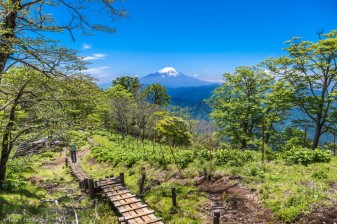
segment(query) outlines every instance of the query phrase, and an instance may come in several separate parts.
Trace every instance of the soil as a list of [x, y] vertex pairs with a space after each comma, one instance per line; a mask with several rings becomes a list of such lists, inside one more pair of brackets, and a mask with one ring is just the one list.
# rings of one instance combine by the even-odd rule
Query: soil
[[205, 206], [204, 210], [206, 210], [209, 215], [209, 223], [212, 223], [213, 219], [213, 215], [215, 211], [220, 211], [220, 223], [233, 224], [241, 223], [244, 224], [251, 224], [278, 223], [271, 212], [262, 205], [261, 201], [258, 197], [256, 193], [244, 187], [240, 182], [240, 178], [227, 176], [219, 179], [215, 181], [203, 181], [199, 186], [200, 189], [205, 192], [208, 193], [208, 197], [210, 201], [208, 205]]
[[331, 207], [316, 207], [309, 215], [300, 217], [298, 221], [298, 223], [305, 224], [337, 224], [337, 203], [333, 203], [335, 204]]

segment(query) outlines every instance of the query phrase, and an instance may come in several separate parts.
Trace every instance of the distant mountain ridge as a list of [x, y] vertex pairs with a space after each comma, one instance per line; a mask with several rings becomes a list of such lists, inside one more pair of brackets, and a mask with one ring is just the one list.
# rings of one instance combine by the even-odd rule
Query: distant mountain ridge
[[[195, 78], [190, 76], [185, 75], [179, 72], [175, 69], [171, 67], [167, 67], [162, 69], [155, 73], [150, 74], [139, 79], [142, 86], [145, 86], [153, 84], [158, 83], [167, 88], [169, 94], [171, 98], [171, 105], [190, 108], [192, 117], [196, 119], [209, 119], [209, 114], [211, 110], [210, 106], [205, 103], [204, 100], [210, 98], [214, 89], [221, 85], [218, 83], [214, 83], [201, 80]], [[111, 83], [103, 83], [98, 86], [103, 89], [106, 89], [111, 86]]]
[[152, 85], [150, 84], [158, 83], [162, 85], [167, 88], [171, 88], [190, 87], [195, 87], [200, 86], [213, 85], [214, 83], [201, 80], [195, 78], [184, 74], [171, 67], [167, 67], [162, 69], [155, 73], [150, 74], [146, 76], [140, 78], [140, 80], [141, 84], [146, 85]]

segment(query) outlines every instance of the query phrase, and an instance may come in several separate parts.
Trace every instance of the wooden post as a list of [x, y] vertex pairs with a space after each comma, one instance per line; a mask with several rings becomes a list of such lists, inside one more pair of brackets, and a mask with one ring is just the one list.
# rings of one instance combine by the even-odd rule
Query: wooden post
[[220, 212], [221, 211], [217, 210], [215, 212], [214, 210], [213, 217], [213, 224], [220, 224]]
[[141, 179], [140, 186], [140, 193], [142, 196], [143, 193], [145, 181], [146, 176], [143, 172]]
[[88, 186], [88, 178], [85, 178], [83, 182], [83, 186], [84, 184], [83, 188], [85, 193], [87, 192]]
[[120, 180], [122, 185], [125, 185], [124, 173], [120, 173]]
[[176, 197], [177, 197], [176, 188], [174, 187], [172, 187], [172, 203], [173, 207], [176, 207], [177, 206], [177, 202]]
[[264, 136], [265, 138], [264, 134], [265, 136], [264, 130], [265, 132], [264, 128], [265, 130], [264, 124], [265, 126], [264, 121], [263, 119], [262, 128], [262, 148], [261, 146], [262, 154], [262, 163], [264, 163], [265, 156], [264, 141]]
[[66, 156], [65, 161], [65, 167], [69, 166], [68, 165], [68, 158]]
[[94, 182], [92, 178], [88, 179], [89, 194], [90, 198], [93, 199], [95, 195]]
[[83, 186], [83, 185], [82, 181], [79, 181], [79, 187], [82, 192]]

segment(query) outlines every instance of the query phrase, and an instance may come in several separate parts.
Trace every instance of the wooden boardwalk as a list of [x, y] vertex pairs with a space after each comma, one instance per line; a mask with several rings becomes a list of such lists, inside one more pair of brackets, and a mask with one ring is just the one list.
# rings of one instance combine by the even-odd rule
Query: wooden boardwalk
[[124, 224], [163, 224], [162, 219], [155, 216], [153, 211], [149, 209], [147, 205], [141, 202], [141, 200], [131, 193], [131, 191], [126, 188], [121, 178], [115, 177], [110, 177], [96, 181], [94, 181], [84, 172], [79, 164], [70, 162], [69, 163], [70, 159], [66, 159], [66, 162], [70, 168], [71, 172], [79, 182], [81, 189], [90, 194], [90, 196], [100, 194], [102, 198], [106, 198], [112, 205], [121, 217], [119, 219], [119, 223]]

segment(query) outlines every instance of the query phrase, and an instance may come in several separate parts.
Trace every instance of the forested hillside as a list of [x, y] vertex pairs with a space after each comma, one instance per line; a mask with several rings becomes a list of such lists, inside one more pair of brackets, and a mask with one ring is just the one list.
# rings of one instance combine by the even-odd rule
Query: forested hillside
[[[97, 31], [115, 32], [113, 27], [93, 23], [86, 9], [97, 10], [113, 21], [125, 17], [126, 12], [115, 7], [116, 1], [97, 1], [94, 8], [91, 1], [78, 2], [56, 1], [24, 1], [14, 0], [0, 3], [1, 10], [0, 77], [0, 141], [1, 147], [0, 170], [0, 223], [324, 223], [333, 223], [337, 221], [337, 162], [336, 154], [337, 97], [337, 30], [319, 34], [315, 42], [294, 38], [286, 42], [285, 56], [269, 58], [254, 66], [239, 65], [232, 73], [223, 74], [224, 82], [220, 85], [169, 89], [158, 83], [142, 86], [138, 76], [120, 76], [113, 80], [111, 87], [104, 90], [100, 89], [91, 75], [83, 72], [87, 62], [74, 51], [65, 48], [55, 39], [50, 39], [48, 32], [62, 33], [67, 31], [73, 39], [78, 29], [85, 33]], [[70, 16], [60, 19], [57, 14], [49, 13], [50, 8], [68, 11]], [[209, 112], [209, 119], [199, 119]], [[294, 116], [294, 111], [300, 111], [301, 116]], [[330, 136], [327, 142], [322, 140], [323, 136]]]

